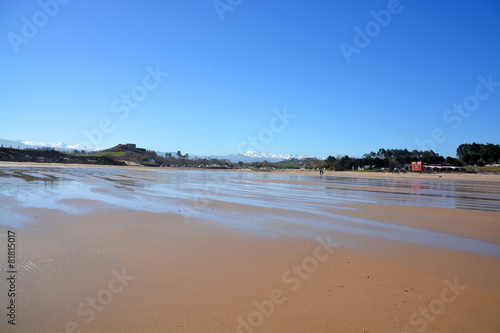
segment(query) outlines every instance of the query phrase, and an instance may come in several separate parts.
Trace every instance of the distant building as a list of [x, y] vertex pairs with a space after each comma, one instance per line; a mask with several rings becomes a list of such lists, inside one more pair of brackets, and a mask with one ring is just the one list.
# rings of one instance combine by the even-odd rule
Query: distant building
[[134, 150], [136, 149], [136, 144], [128, 143], [126, 145], [127, 149]]
[[416, 162], [412, 162], [411, 167], [411, 171], [422, 171], [422, 162], [420, 161]]

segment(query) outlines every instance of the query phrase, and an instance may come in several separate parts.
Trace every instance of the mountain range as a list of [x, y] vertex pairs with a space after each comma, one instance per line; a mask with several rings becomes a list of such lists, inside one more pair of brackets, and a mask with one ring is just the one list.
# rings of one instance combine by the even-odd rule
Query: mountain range
[[241, 161], [245, 163], [256, 162], [262, 162], [266, 160], [271, 163], [282, 161], [284, 160], [308, 158], [318, 158], [313, 156], [298, 155], [286, 154], [262, 153], [254, 151], [247, 151], [243, 153], [224, 155], [198, 156], [190, 156], [192, 157], [205, 158], [226, 159], [234, 163]]
[[[223, 155], [190, 155], [190, 158], [203, 158], [226, 159], [234, 163], [241, 161], [245, 163], [256, 162], [261, 162], [266, 160], [270, 163], [293, 159], [312, 158], [316, 158], [318, 157], [311, 156], [287, 154], [263, 153], [252, 151], [247, 151], [243, 153]], [[69, 145], [62, 142], [56, 143], [52, 143], [23, 140], [10, 140], [0, 139], [0, 144], [4, 147], [21, 148], [19, 149], [32, 148], [53, 148], [62, 152], [71, 152], [76, 149], [81, 150], [85, 148], [77, 144], [75, 145]], [[154, 151], [161, 156], [165, 156], [166, 152], [160, 151]], [[106, 148], [100, 148], [93, 150], [96, 151], [104, 150]], [[172, 156], [176, 156], [176, 152], [171, 152]]]
[[[22, 149], [29, 148], [54, 148], [62, 152], [70, 152], [76, 149], [81, 150], [85, 148], [84, 146], [78, 144], [74, 145], [69, 145], [65, 143], [61, 142], [57, 143], [51, 143], [34, 141], [24, 140], [10, 140], [0, 139], [0, 145], [4, 147], [9, 147]], [[105, 148], [98, 148], [93, 151], [99, 151]]]

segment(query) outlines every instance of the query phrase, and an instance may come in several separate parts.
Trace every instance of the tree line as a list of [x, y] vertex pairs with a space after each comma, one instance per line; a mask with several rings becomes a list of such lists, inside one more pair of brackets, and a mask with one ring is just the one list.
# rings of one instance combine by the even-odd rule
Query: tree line
[[457, 157], [463, 160], [467, 164], [475, 164], [482, 165], [490, 163], [498, 163], [500, 156], [500, 148], [499, 144], [479, 144], [475, 143], [469, 144], [461, 144], [457, 149]]
[[483, 165], [491, 163], [498, 163], [500, 156], [500, 146], [497, 144], [481, 144], [473, 143], [471, 144], [461, 144], [457, 149], [456, 154], [457, 158], [449, 156], [445, 158], [432, 150], [421, 151], [417, 150], [410, 151], [406, 149], [386, 149], [382, 148], [377, 151], [364, 154], [362, 158], [350, 157], [347, 155], [343, 156], [339, 155], [337, 157], [329, 156], [325, 161], [323, 167], [327, 169], [341, 171], [367, 167], [376, 169], [385, 168], [401, 168], [412, 162], [420, 161], [424, 163], [438, 164], [444, 162], [455, 166], [476, 165]]

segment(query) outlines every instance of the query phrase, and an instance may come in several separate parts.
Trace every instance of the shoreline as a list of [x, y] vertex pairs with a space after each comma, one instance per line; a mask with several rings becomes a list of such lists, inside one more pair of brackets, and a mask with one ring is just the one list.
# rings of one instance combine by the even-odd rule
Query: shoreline
[[318, 171], [314, 170], [288, 169], [264, 170], [244, 169], [214, 169], [210, 168], [168, 167], [156, 167], [134, 166], [129, 165], [125, 166], [109, 165], [81, 164], [45, 163], [27, 162], [10, 162], [0, 161], [0, 167], [12, 167], [65, 168], [84, 168], [107, 169], [111, 168], [128, 170], [155, 171], [218, 171], [252, 173], [285, 175], [300, 175], [321, 177], [328, 176], [341, 177], [364, 178], [401, 179], [433, 179], [438, 180], [442, 179], [465, 180], [473, 180], [496, 181], [500, 182], [500, 174], [492, 173], [448, 173], [444, 172], [440, 173], [427, 173], [409, 172], [403, 173], [381, 172], [345, 171], [338, 171], [324, 170], [324, 175], [320, 176]]

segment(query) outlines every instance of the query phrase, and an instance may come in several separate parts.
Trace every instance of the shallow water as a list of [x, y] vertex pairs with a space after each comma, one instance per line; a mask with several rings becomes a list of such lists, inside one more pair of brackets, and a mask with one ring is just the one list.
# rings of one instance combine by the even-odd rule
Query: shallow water
[[[421, 244], [450, 248], [490, 255], [500, 256], [500, 246], [492, 244], [374, 221], [338, 215], [331, 212], [331, 208], [348, 209], [350, 203], [367, 203], [476, 210], [500, 212], [500, 194], [497, 186], [484, 181], [454, 180], [444, 178], [419, 179], [362, 178], [298, 175], [196, 170], [151, 170], [79, 168], [1, 167], [0, 172], [0, 224], [20, 226], [31, 220], [19, 212], [19, 207], [60, 210], [72, 214], [89, 213], [98, 210], [111, 208], [155, 212], [181, 213], [187, 223], [193, 218], [203, 218], [246, 230], [250, 232], [269, 235], [282, 232], [279, 228], [280, 223], [294, 224], [307, 227], [358, 233]], [[215, 209], [214, 203], [242, 204], [251, 206], [250, 211]], [[270, 209], [277, 210], [283, 214], [269, 214]]]

